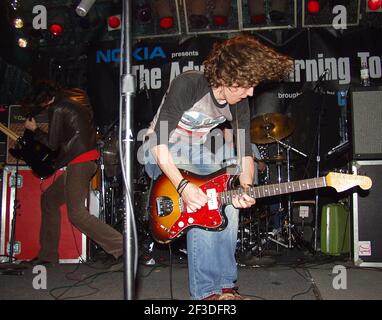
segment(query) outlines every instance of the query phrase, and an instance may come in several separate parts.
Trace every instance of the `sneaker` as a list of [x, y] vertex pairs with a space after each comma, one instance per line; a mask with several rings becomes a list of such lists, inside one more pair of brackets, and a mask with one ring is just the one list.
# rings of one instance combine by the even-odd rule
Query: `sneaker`
[[222, 290], [222, 294], [219, 300], [251, 300], [248, 298], [246, 298], [240, 295], [236, 288], [223, 288]]
[[205, 297], [207, 298], [201, 299], [204, 300], [220, 300], [221, 294], [212, 294], [212, 295]]

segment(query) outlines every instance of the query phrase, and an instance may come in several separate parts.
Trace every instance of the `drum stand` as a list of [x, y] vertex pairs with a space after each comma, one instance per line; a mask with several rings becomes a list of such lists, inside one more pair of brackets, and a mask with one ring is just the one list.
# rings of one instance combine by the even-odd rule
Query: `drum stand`
[[99, 204], [100, 208], [99, 219], [104, 222], [106, 222], [106, 217], [105, 200], [106, 196], [105, 183], [105, 176], [104, 155], [104, 141], [100, 140], [97, 142], [100, 154], [99, 163], [99, 164], [101, 175], [100, 187], [101, 187], [99, 198]]
[[[287, 232], [288, 243], [286, 244], [283, 243], [270, 237], [269, 236], [269, 240], [287, 248], [293, 248], [292, 237], [293, 239], [292, 230], [292, 222], [291, 215], [292, 217], [291, 198], [291, 194], [289, 194], [287, 204], [287, 219], [284, 224], [286, 228]], [[279, 140], [268, 133], [268, 138], [273, 139], [277, 143], [279, 152], [279, 145], [283, 146], [286, 150], [287, 170], [287, 182], [290, 182], [290, 150], [291, 150], [306, 158], [307, 156], [306, 154]], [[281, 170], [282, 160], [277, 164], [278, 172], [278, 183], [281, 183]], [[281, 200], [279, 210], [281, 211], [282, 207]]]

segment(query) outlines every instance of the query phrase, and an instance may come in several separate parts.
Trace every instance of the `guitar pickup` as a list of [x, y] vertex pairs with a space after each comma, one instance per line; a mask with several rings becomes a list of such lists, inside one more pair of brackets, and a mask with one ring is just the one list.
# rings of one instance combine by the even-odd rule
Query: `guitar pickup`
[[207, 189], [206, 192], [208, 198], [208, 202], [207, 202], [209, 211], [210, 210], [214, 210], [218, 209], [219, 205], [217, 199], [217, 194], [216, 189]]

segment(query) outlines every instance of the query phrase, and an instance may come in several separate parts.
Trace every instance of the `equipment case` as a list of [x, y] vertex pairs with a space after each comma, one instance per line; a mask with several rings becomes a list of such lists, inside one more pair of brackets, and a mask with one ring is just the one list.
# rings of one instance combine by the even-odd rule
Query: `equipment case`
[[365, 175], [371, 178], [373, 184], [370, 190], [364, 191], [357, 189], [353, 194], [353, 221], [354, 243], [354, 262], [356, 266], [367, 267], [382, 267], [382, 216], [381, 212], [382, 204], [382, 160], [367, 160], [363, 161], [353, 161], [352, 166], [353, 172], [360, 175]]
[[[40, 199], [42, 192], [48, 188], [53, 182], [63, 171], [62, 169], [54, 175], [46, 179], [42, 180], [33, 175], [32, 171], [27, 166], [19, 166], [18, 170], [17, 189], [17, 196], [16, 223], [14, 245], [14, 255], [17, 260], [29, 260], [35, 258], [38, 254], [40, 248], [39, 239], [41, 218]], [[86, 236], [73, 226], [69, 221], [67, 214], [66, 206], [61, 206], [61, 233], [59, 245], [59, 263], [74, 263], [86, 260], [87, 242]], [[9, 252], [10, 233], [14, 211], [15, 187], [15, 166], [6, 166], [3, 170], [2, 193], [2, 199], [0, 235], [0, 255], [7, 255]]]

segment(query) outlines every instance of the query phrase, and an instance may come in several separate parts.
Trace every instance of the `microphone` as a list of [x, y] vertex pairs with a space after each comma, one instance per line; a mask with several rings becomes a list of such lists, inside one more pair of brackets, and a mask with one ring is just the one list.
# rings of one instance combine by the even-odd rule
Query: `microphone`
[[315, 86], [314, 87], [313, 91], [316, 91], [317, 88], [321, 86], [320, 85], [323, 80], [329, 72], [331, 70], [328, 68], [326, 69], [325, 69], [323, 73], [322, 73], [317, 81]]
[[318, 80], [319, 82], [323, 80], [329, 72], [331, 70], [328, 68], [326, 69], [325, 69], [321, 76], [320, 76]]

